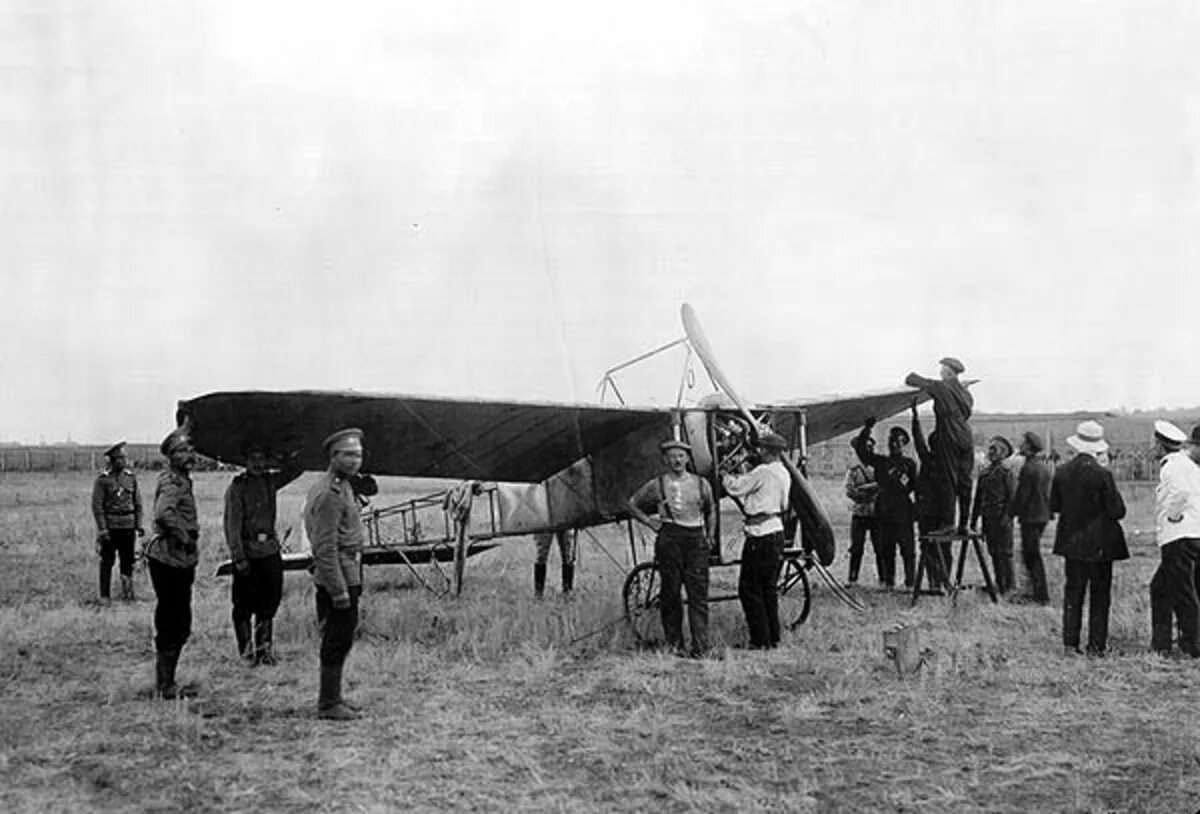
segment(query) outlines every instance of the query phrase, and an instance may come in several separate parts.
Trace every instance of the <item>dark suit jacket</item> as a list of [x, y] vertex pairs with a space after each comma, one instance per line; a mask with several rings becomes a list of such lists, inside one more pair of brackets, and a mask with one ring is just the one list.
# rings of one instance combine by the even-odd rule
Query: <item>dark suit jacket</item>
[[1119, 522], [1127, 511], [1111, 472], [1100, 465], [1092, 456], [1081, 454], [1056, 469], [1051, 485], [1050, 510], [1059, 515], [1053, 552], [1069, 559], [1098, 562], [1125, 559], [1130, 557]]

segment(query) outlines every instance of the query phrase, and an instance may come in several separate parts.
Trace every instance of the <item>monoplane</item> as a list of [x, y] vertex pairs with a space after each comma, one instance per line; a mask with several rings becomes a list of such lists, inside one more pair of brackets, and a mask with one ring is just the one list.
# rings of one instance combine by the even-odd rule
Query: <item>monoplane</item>
[[[684, 336], [632, 361], [678, 346], [686, 351], [685, 374], [698, 358], [711, 380], [715, 392], [686, 407], [680, 398], [674, 406], [627, 406], [612, 376], [624, 364], [605, 373], [600, 396], [614, 395], [620, 403], [579, 404], [485, 400], [333, 391], [254, 391], [210, 393], [178, 403], [177, 424], [188, 429], [196, 450], [223, 463], [244, 464], [243, 449], [250, 440], [277, 453], [294, 453], [305, 470], [324, 470], [327, 464], [320, 443], [331, 431], [352, 425], [363, 429], [368, 453], [363, 469], [373, 475], [451, 479], [461, 482], [458, 487], [388, 507], [363, 509], [370, 537], [363, 563], [416, 563], [454, 560], [455, 588], [461, 591], [464, 559], [496, 545], [503, 538], [628, 521], [627, 500], [638, 487], [661, 470], [660, 442], [670, 437], [691, 444], [694, 471], [712, 482], [716, 494], [721, 494], [720, 473], [747, 457], [759, 433], [769, 429], [789, 442], [785, 462], [793, 479], [792, 500], [800, 547], [791, 549], [781, 578], [783, 590], [803, 579], [804, 611], [788, 625], [798, 624], [807, 615], [808, 585], [803, 570], [815, 567], [832, 587], [837, 583], [823, 568], [833, 560], [833, 529], [803, 470], [807, 447], [858, 428], [869, 417], [884, 419], [928, 398], [923, 392], [905, 387], [853, 395], [803, 399], [774, 404], [749, 404], [740, 397], [720, 368], [691, 306], [681, 308]], [[626, 612], [644, 611], [657, 595], [652, 562], [631, 571], [625, 585]], [[300, 551], [287, 557], [289, 567], [308, 567], [308, 555]]]

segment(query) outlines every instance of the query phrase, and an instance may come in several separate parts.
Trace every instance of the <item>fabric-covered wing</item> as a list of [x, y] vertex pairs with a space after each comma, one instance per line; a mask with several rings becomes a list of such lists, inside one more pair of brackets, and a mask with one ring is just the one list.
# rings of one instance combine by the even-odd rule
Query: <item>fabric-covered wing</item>
[[323, 470], [328, 464], [320, 444], [331, 431], [350, 426], [362, 428], [367, 455], [363, 471], [381, 475], [537, 482], [635, 430], [661, 424], [666, 410], [651, 408], [614, 408], [591, 405], [503, 402], [316, 391], [270, 392], [217, 392], [180, 402], [176, 422], [190, 421], [193, 444], [199, 452], [227, 463], [244, 464], [243, 445], [252, 439], [263, 444], [276, 456], [298, 450], [300, 463], [308, 470]]
[[[774, 414], [772, 423], [777, 432], [789, 439], [798, 437], [798, 415], [794, 412], [798, 408], [804, 412], [806, 421], [806, 436], [808, 444], [816, 444], [859, 429], [869, 416], [880, 421], [908, 409], [915, 399], [918, 403], [929, 400], [927, 392], [906, 387], [901, 389], [860, 394], [853, 396], [833, 396], [795, 401], [777, 405], [779, 412]], [[768, 411], [772, 407], [761, 407]]]

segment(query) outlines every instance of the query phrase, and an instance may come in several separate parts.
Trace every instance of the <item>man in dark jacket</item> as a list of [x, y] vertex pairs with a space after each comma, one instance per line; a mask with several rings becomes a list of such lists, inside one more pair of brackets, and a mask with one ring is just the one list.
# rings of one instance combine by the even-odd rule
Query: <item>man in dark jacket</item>
[[912, 498], [917, 482], [917, 463], [903, 454], [904, 448], [910, 441], [909, 433], [901, 427], [893, 427], [888, 434], [888, 456], [876, 454], [868, 441], [875, 422], [874, 418], [869, 418], [851, 443], [859, 459], [864, 465], [872, 467], [878, 487], [876, 502], [876, 544], [878, 548], [877, 565], [880, 569], [879, 579], [885, 587], [894, 587], [896, 548], [900, 549], [905, 575], [905, 585], [911, 587], [914, 578], [915, 560], [913, 525], [914, 513]]
[[995, 436], [988, 442], [987, 453], [988, 464], [979, 474], [970, 523], [971, 531], [976, 531], [978, 521], [982, 519], [984, 536], [996, 578], [996, 587], [1001, 595], [1009, 593], [1015, 585], [1012, 560], [1013, 546], [1012, 521], [1009, 512], [1015, 489], [1013, 473], [1006, 462], [1013, 452], [1011, 444], [1004, 436]]
[[1127, 511], [1111, 472], [1097, 463], [1096, 456], [1108, 450], [1100, 423], [1088, 420], [1079, 424], [1075, 433], [1066, 442], [1077, 452], [1076, 456], [1056, 470], [1051, 484], [1050, 511], [1059, 515], [1053, 552], [1064, 557], [1065, 578], [1062, 634], [1065, 653], [1069, 655], [1079, 653], [1083, 600], [1090, 593], [1087, 653], [1101, 657], [1106, 651], [1113, 561], [1127, 559], [1129, 554], [1119, 521]]
[[1010, 509], [1011, 515], [1017, 519], [1020, 527], [1022, 554], [1032, 601], [1046, 605], [1049, 601], [1047, 582], [1040, 546], [1043, 533], [1050, 517], [1050, 498], [1051, 474], [1042, 457], [1044, 445], [1040, 436], [1033, 432], [1025, 432], [1018, 450], [1025, 460], [1018, 475], [1017, 486]]
[[965, 533], [971, 508], [972, 478], [974, 467], [974, 440], [969, 422], [973, 408], [973, 398], [967, 388], [957, 377], [966, 370], [964, 364], [953, 356], [940, 359], [939, 379], [930, 379], [913, 372], [906, 377], [904, 384], [924, 390], [930, 395], [934, 404], [936, 443], [932, 432], [930, 449], [940, 460], [952, 484], [958, 503], [958, 532]]
[[239, 655], [252, 665], [275, 665], [272, 642], [273, 618], [280, 604], [283, 580], [281, 549], [276, 530], [277, 508], [276, 493], [303, 473], [294, 456], [289, 456], [278, 471], [269, 471], [267, 450], [255, 442], [249, 442], [242, 448], [246, 458], [246, 470], [231, 481], [225, 495], [224, 530], [234, 569], [231, 588], [232, 618]]

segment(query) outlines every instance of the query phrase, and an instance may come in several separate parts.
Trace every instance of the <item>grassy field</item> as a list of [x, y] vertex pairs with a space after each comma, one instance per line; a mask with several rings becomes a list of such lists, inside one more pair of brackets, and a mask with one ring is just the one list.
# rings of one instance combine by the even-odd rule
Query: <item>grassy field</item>
[[[1195, 811], [1200, 805], [1200, 735], [1196, 666], [1148, 656], [1148, 583], [1158, 558], [1150, 529], [1150, 487], [1125, 488], [1133, 559], [1117, 565], [1110, 658], [1064, 658], [1059, 643], [1062, 562], [1048, 555], [1053, 607], [991, 603], [978, 591], [956, 601], [926, 597], [912, 610], [907, 596], [858, 588], [869, 610], [857, 616], [815, 583], [812, 617], [779, 650], [766, 654], [732, 648], [745, 638], [737, 603], [714, 605], [714, 628], [724, 657], [693, 662], [637, 649], [618, 620], [629, 545], [612, 528], [583, 543], [578, 595], [573, 602], [531, 600], [531, 542], [521, 537], [469, 562], [467, 594], [459, 599], [434, 599], [397, 566], [369, 569], [361, 630], [347, 669], [349, 695], [369, 710], [363, 721], [343, 726], [315, 720], [317, 640], [309, 576], [288, 574], [277, 629], [280, 666], [250, 670], [235, 660], [226, 581], [209, 576], [222, 555], [220, 501], [229, 473], [198, 475], [203, 557], [194, 600], [194, 632], [180, 665], [181, 678], [200, 680], [203, 695], [192, 703], [152, 701], [151, 587], [139, 574], [137, 604], [97, 604], [87, 474], [8, 475], [0, 483], [0, 811], [244, 811], [535, 810], [779, 811]], [[899, 622], [917, 625], [932, 657], [920, 672], [902, 679], [882, 652], [882, 631]], [[841, 535], [837, 575], [845, 575], [845, 513], [836, 483], [822, 483]], [[284, 491], [284, 514], [296, 510], [304, 482]], [[403, 485], [388, 482], [382, 500], [405, 492]], [[717, 580], [732, 588], [733, 569], [722, 569]], [[868, 553], [864, 581], [874, 582]], [[558, 585], [555, 559], [549, 586]]]

